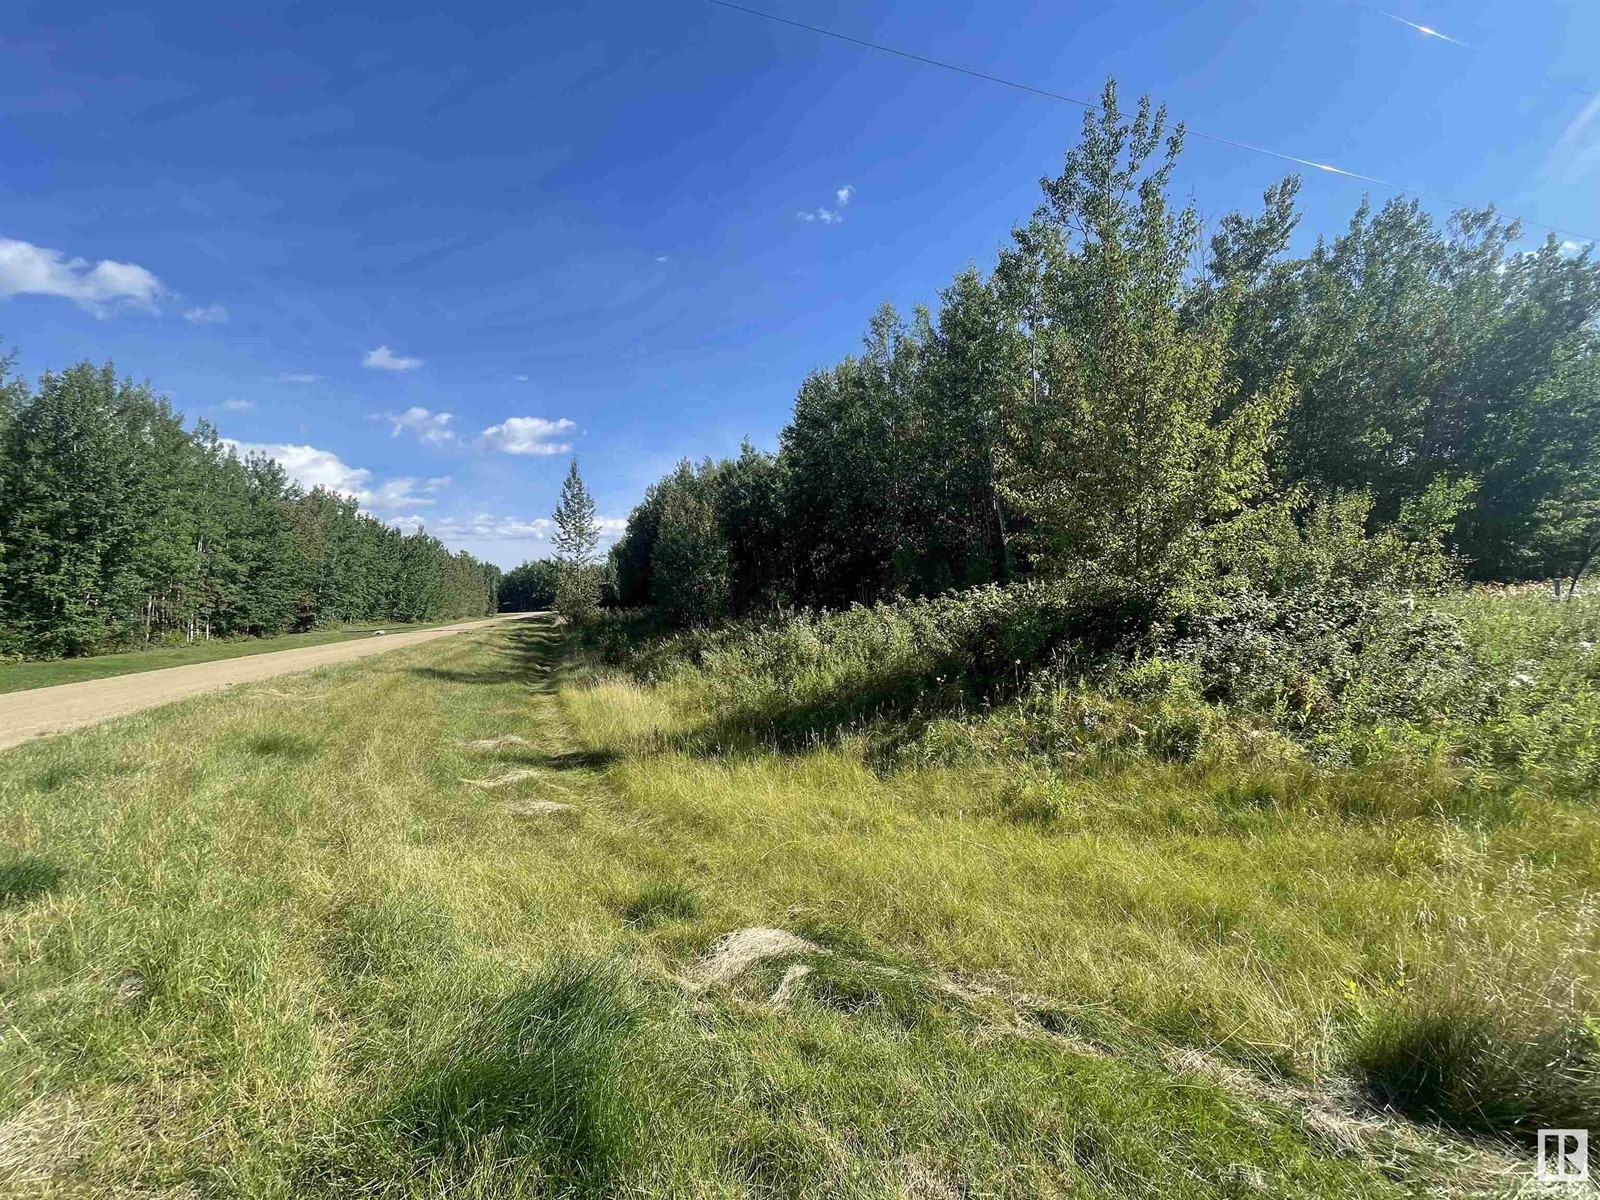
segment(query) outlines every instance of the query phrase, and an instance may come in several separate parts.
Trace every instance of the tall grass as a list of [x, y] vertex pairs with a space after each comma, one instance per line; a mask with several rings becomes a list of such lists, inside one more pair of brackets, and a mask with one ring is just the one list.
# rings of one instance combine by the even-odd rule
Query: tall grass
[[486, 1158], [516, 1157], [550, 1180], [554, 1191], [574, 1188], [586, 1194], [604, 1194], [642, 1154], [647, 1128], [647, 1107], [629, 1093], [629, 1042], [638, 1035], [641, 1014], [617, 965], [562, 956], [543, 967], [512, 994], [471, 1015], [457, 1040], [419, 1072], [419, 1078], [400, 1098], [392, 1119], [413, 1143], [412, 1152], [469, 1170]]
[[[1479, 775], [1528, 777], [1575, 794], [1600, 788], [1600, 601], [1595, 596], [1553, 605], [1539, 589], [1484, 589], [1422, 597], [1371, 589], [1347, 594], [1290, 596], [1251, 591], [1155, 613], [1125, 595], [1066, 584], [1022, 584], [826, 613], [801, 611], [776, 620], [664, 635], [629, 613], [603, 618], [586, 635], [595, 660], [624, 667], [642, 682], [692, 685], [720, 715], [698, 735], [724, 747], [751, 743], [793, 748], [875, 729], [899, 744], [943, 718], [957, 717], [978, 747], [997, 737], [1007, 750], [1042, 754], [1057, 761], [1297, 759], [1331, 767], [1362, 766], [1408, 757]], [[923, 748], [950, 753], [956, 730], [945, 728]]]
[[[834, 748], [916, 788], [952, 769], [972, 799], [953, 802], [1042, 837], [1136, 838], [1159, 837], [1239, 837], [1287, 847], [1321, 839], [1305, 870], [1350, 872], [1335, 909], [1310, 877], [1256, 865], [1197, 905], [1198, 926], [1224, 946], [1241, 937], [1271, 964], [1274, 936], [1304, 955], [1315, 935], [1268, 930], [1246, 880], [1267, 875], [1285, 912], [1342, 932], [1362, 928], [1355, 907], [1397, 908], [1385, 934], [1393, 965], [1376, 971], [1336, 955], [1323, 966], [1321, 1033], [1290, 1033], [1270, 1005], [1305, 1005], [1280, 993], [1245, 1023], [1258, 1050], [1243, 1055], [1295, 1071], [1303, 1056], [1348, 1066], [1390, 1107], [1466, 1130], [1517, 1134], [1600, 1110], [1595, 1074], [1600, 952], [1592, 914], [1600, 751], [1600, 600], [1553, 604], [1537, 589], [1488, 589], [1420, 596], [1381, 591], [1293, 596], [1249, 592], [1153, 617], [1068, 585], [1034, 584], [674, 635], [642, 636], [623, 615], [590, 637], [600, 706], [639, 713], [638, 726], [616, 744], [726, 759]], [[1137, 1004], [1123, 994], [1117, 1008], [1183, 1042], [1211, 1037], [1204, 1002]], [[1363, 868], [1345, 857], [1351, 822], [1367, 828], [1384, 861], [1363, 899]], [[607, 663], [624, 667], [673, 713], [654, 712], [606, 673]], [[1459, 861], [1464, 836], [1510, 869], [1496, 886], [1478, 849]], [[1472, 938], [1436, 936], [1441, 907], [1475, 931]], [[1048, 892], [1016, 890], [1018, 905], [1048, 903]], [[1339, 995], [1339, 977], [1363, 1002]]]
[[[1381, 1023], [1435, 1012], [1452, 988], [1487, 1006], [1496, 1031], [1548, 1048], [1592, 1017], [1600, 828], [1593, 806], [1535, 776], [1498, 775], [1497, 793], [1408, 755], [1350, 768], [1305, 751], [1253, 760], [1136, 753], [1077, 759], [1013, 747], [989, 728], [1026, 695], [1029, 677], [952, 705], [872, 708], [806, 739], [727, 719], [769, 694], [760, 674], [718, 682], [690, 657], [666, 659], [651, 678], [563, 663], [555, 632], [501, 629], [151, 712], [0, 756], [0, 1193], [289, 1197], [818, 1196], [1396, 1196], [1479, 1185], [1484, 1168], [1532, 1162], [1444, 1137], [1442, 1157], [1420, 1159], [1388, 1143], [1331, 1141], [1291, 1103], [1292, 1091], [1349, 1072], [1430, 1130], [1442, 1106], [1391, 1071]], [[819, 949], [759, 965], [727, 987], [686, 989], [698, 959], [730, 929], [783, 927]], [[1173, 1048], [1202, 1051], [1261, 1081], [1259, 1092], [1172, 1064]], [[1558, 1113], [1527, 1056], [1507, 1076]], [[559, 821], [514, 811], [543, 796], [576, 806]], [[872, 658], [829, 668], [870, 691]], [[780, 1005], [772, 994], [797, 963], [813, 969]], [[967, 745], [947, 760], [919, 749], [936, 735]], [[514, 769], [530, 773], [499, 790], [463, 784]], [[1477, 1097], [1505, 1091], [1496, 1072], [1478, 1066]], [[799, 680], [807, 705], [827, 705], [828, 687]], [[1433, 1059], [1463, 1063], [1476, 1059], [1423, 1041]], [[736, 633], [700, 636], [728, 653]]]

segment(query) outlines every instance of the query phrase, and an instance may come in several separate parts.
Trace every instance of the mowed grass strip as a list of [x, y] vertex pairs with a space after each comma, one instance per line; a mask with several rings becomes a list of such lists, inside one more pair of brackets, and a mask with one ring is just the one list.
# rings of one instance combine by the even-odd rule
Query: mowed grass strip
[[[1397, 1196], [1454, 1180], [1444, 1164], [1397, 1147], [1382, 1164], [1312, 1127], [1301, 1112], [1168, 1062], [1170, 1047], [1214, 1044], [1264, 1077], [1301, 1070], [1336, 1038], [1343, 973], [1387, 965], [1402, 916], [1424, 900], [1444, 919], [1480, 909], [1482, 887], [1506, 876], [1510, 849], [1441, 828], [1406, 871], [1386, 881], [1381, 835], [1365, 828], [1263, 826], [1250, 836], [1151, 834], [1145, 822], [1066, 830], [1004, 819], [984, 776], [920, 772], [880, 778], [844, 749], [721, 760], [662, 750], [660, 733], [696, 717], [659, 690], [561, 677], [557, 632], [533, 625], [484, 631], [156, 711], [0, 756], [0, 1193], [274, 1196]], [[789, 929], [820, 947], [787, 1005], [769, 1002], [789, 962], [765, 962], [734, 983], [691, 996], [680, 981], [718, 936], [748, 925]], [[1530, 921], [1555, 888], [1536, 878], [1503, 906]], [[540, 799], [574, 806], [557, 817], [517, 804]], [[531, 771], [503, 789], [461, 783]], [[467, 748], [507, 734], [527, 742]]]

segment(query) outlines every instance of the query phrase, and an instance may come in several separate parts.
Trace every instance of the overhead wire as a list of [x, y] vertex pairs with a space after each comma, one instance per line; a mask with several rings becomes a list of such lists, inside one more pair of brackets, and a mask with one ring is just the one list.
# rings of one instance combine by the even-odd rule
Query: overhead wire
[[[705, 0], [711, 5], [813, 33], [825, 37], [1078, 107], [1089, 112], [1100, 112], [1100, 106], [1084, 99], [848, 34], [727, 0]], [[1397, 193], [1456, 208], [1479, 207], [1368, 174], [1196, 129], [1185, 124], [1186, 135], [1209, 142], [1274, 158], [1325, 173], [1368, 183]], [[1525, 226], [1589, 242], [1600, 241], [1596, 235], [1559, 227], [1508, 212], [1508, 216]]]

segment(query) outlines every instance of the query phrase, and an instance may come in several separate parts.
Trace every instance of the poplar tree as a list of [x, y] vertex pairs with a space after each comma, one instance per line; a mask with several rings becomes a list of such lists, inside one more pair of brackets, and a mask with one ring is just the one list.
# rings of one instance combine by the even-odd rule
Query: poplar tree
[[1200, 325], [1182, 319], [1188, 272], [1199, 242], [1199, 220], [1192, 205], [1173, 212], [1165, 196], [1184, 138], [1181, 124], [1168, 133], [1165, 112], [1143, 99], [1130, 119], [1119, 108], [1115, 84], [1107, 82], [1099, 111], [1085, 114], [1082, 142], [1068, 153], [1061, 176], [1042, 181], [1046, 199], [1001, 265], [1031, 310], [1029, 336], [1036, 345], [1033, 368], [1005, 402], [1000, 485], [1005, 499], [1031, 524], [1025, 540], [1036, 569], [1049, 573], [1088, 569], [1131, 584], [1147, 597], [1179, 582], [1203, 563], [1206, 533], [1213, 524], [1239, 512], [1265, 485], [1270, 430], [1288, 403], [1287, 380], [1279, 378], [1254, 395], [1241, 395], [1225, 367], [1232, 306], [1227, 296]]

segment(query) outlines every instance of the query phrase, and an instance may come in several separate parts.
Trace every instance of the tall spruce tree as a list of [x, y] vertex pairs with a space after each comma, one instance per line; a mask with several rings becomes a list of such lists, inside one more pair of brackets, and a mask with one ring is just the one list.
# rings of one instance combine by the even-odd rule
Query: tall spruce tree
[[558, 568], [557, 610], [574, 622], [588, 618], [598, 606], [603, 575], [597, 568], [596, 554], [600, 532], [595, 503], [584, 485], [575, 455], [570, 464], [553, 517], [555, 528], [554, 543]]

